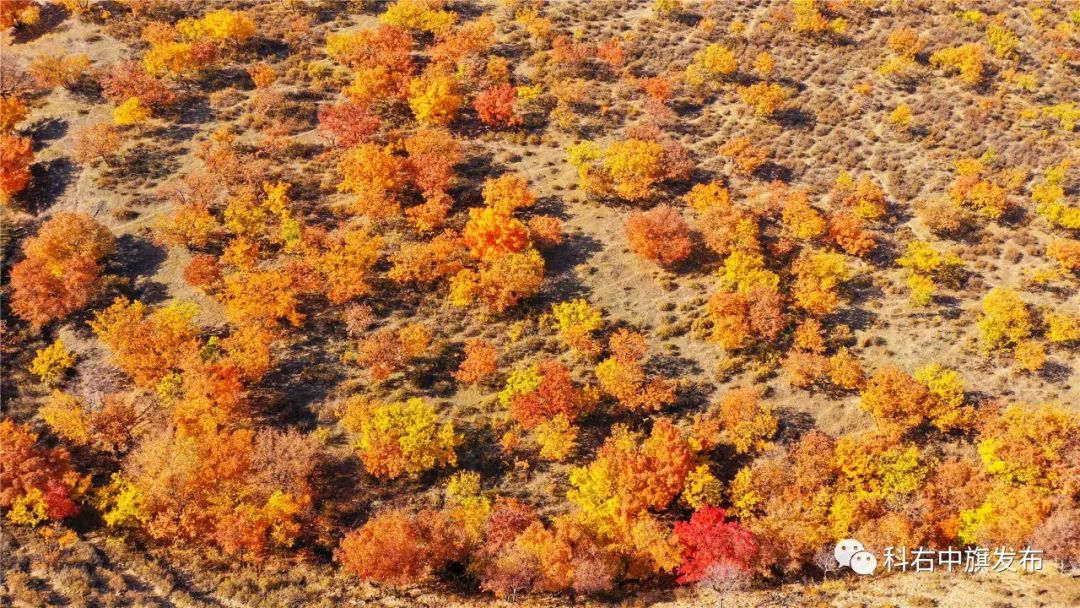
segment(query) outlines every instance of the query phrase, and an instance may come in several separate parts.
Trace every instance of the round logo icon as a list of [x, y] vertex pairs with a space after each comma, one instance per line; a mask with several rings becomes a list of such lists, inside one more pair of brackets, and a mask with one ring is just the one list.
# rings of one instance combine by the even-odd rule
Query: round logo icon
[[851, 567], [851, 557], [860, 551], [865, 551], [864, 545], [856, 539], [843, 539], [836, 544], [834, 551], [834, 557], [841, 567]]
[[853, 571], [860, 575], [869, 575], [873, 574], [877, 566], [877, 558], [873, 553], [864, 550], [858, 552], [851, 556], [850, 561], [850, 566]]

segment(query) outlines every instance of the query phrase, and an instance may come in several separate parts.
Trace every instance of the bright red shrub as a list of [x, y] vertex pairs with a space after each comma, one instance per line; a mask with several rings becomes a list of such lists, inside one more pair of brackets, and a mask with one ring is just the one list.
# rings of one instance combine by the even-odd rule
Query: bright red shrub
[[701, 581], [709, 577], [711, 573], [719, 569], [732, 568], [749, 574], [752, 560], [757, 552], [757, 545], [753, 534], [734, 521], [725, 523], [725, 510], [710, 506], [704, 506], [691, 516], [689, 521], [675, 523], [674, 530], [683, 547], [683, 561], [678, 570], [679, 575], [678, 582], [684, 584]]

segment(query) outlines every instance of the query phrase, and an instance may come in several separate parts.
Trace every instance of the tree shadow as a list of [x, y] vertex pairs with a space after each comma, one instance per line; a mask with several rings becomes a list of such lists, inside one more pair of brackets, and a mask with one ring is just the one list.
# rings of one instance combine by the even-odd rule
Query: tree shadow
[[22, 26], [14, 29], [12, 33], [12, 44], [24, 44], [32, 42], [47, 33], [53, 32], [70, 14], [60, 3], [50, 3], [39, 5], [39, 20], [31, 26]]
[[796, 441], [805, 433], [816, 428], [816, 423], [813, 416], [807, 412], [797, 411], [787, 407], [780, 407], [775, 411], [779, 420], [779, 426], [777, 434], [777, 442], [781, 442], [786, 443]]
[[1055, 384], [1065, 382], [1073, 372], [1072, 368], [1063, 364], [1051, 361], [1046, 363], [1039, 372], [1039, 377], [1049, 383]]
[[561, 301], [586, 295], [586, 289], [574, 271], [577, 266], [584, 263], [602, 249], [600, 242], [594, 238], [583, 233], [575, 233], [569, 235], [547, 255], [547, 278], [541, 293], [544, 301]]
[[52, 160], [34, 164], [31, 168], [32, 180], [31, 185], [23, 194], [27, 203], [27, 209], [33, 213], [37, 214], [53, 206], [65, 192], [69, 184], [73, 181], [77, 168], [68, 157], [61, 157]]
[[26, 131], [26, 135], [33, 140], [33, 150], [37, 152], [43, 149], [47, 146], [47, 142], [55, 140], [64, 136], [68, 131], [69, 126], [68, 121], [60, 118], [52, 117], [39, 120], [32, 124]]
[[149, 241], [130, 234], [125, 234], [118, 237], [115, 251], [110, 257], [112, 264], [110, 270], [116, 275], [129, 280], [135, 296], [149, 304], [156, 303], [166, 300], [168, 296], [166, 286], [160, 282], [149, 280], [158, 270], [166, 258], [166, 250]]

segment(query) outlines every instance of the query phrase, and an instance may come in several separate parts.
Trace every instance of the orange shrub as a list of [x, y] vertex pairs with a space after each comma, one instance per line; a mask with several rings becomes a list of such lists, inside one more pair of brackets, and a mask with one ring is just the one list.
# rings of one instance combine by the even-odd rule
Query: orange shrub
[[39, 327], [53, 320], [61, 319], [85, 306], [97, 292], [102, 268], [100, 261], [115, 248], [115, 239], [108, 229], [88, 216], [76, 213], [58, 212], [42, 225], [37, 235], [24, 243], [23, 248], [26, 258], [13, 266], [11, 274], [11, 311]]
[[482, 339], [471, 339], [466, 341], [464, 349], [465, 357], [453, 375], [460, 382], [468, 384], [474, 384], [482, 381], [492, 376], [497, 370], [497, 350], [490, 342]]
[[673, 208], [665, 203], [645, 212], [635, 212], [627, 220], [625, 226], [628, 241], [631, 248], [640, 256], [665, 267], [673, 265], [687, 258], [691, 249], [688, 226], [680, 214]]
[[730, 162], [737, 173], [745, 175], [752, 175], [766, 160], [768, 152], [764, 149], [753, 146], [750, 137], [740, 136], [729, 141], [717, 150], [718, 154]]
[[115, 127], [107, 123], [103, 122], [90, 125], [79, 130], [73, 134], [72, 149], [72, 157], [75, 162], [84, 165], [90, 165], [99, 160], [103, 160], [107, 163], [120, 147], [122, 143], [122, 137], [120, 131]]
[[515, 114], [516, 90], [509, 84], [502, 84], [485, 89], [478, 94], [474, 100], [473, 106], [476, 111], [481, 122], [488, 125], [504, 127], [510, 127], [521, 123], [521, 118]]
[[464, 558], [465, 541], [460, 530], [442, 513], [433, 511], [410, 512], [403, 509], [387, 509], [376, 513], [361, 527], [345, 535], [334, 556], [345, 571], [355, 574], [364, 579], [390, 585], [401, 586], [421, 583], [453, 562]]
[[479, 270], [465, 269], [454, 275], [451, 280], [450, 302], [456, 306], [467, 306], [477, 301], [481, 302], [494, 312], [503, 313], [521, 300], [538, 292], [544, 277], [544, 260], [535, 249], [529, 248], [517, 253], [508, 253], [482, 262]]
[[531, 207], [535, 204], [537, 197], [536, 193], [530, 188], [527, 178], [518, 174], [510, 173], [505, 173], [496, 178], [489, 178], [485, 180], [482, 191], [483, 200], [487, 206], [494, 208], [501, 212], [512, 213], [519, 209]]
[[11, 207], [13, 196], [26, 188], [31, 178], [30, 167], [34, 157], [31, 139], [5, 134], [0, 134], [0, 204]]
[[470, 209], [469, 218], [463, 233], [463, 241], [473, 254], [483, 260], [489, 260], [508, 253], [518, 253], [529, 245], [528, 230], [524, 224], [513, 218], [506, 212], [493, 207], [485, 207], [480, 209]]

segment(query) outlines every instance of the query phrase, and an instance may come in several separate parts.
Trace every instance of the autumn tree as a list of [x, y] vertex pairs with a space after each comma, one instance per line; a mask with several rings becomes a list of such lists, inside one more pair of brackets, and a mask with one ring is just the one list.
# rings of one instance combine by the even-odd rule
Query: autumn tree
[[687, 258], [691, 249], [688, 226], [680, 214], [669, 205], [662, 204], [646, 212], [635, 212], [626, 220], [625, 228], [628, 242], [632, 250], [640, 256], [665, 267], [671, 266]]
[[467, 253], [462, 245], [460, 235], [454, 231], [448, 230], [437, 235], [429, 241], [403, 244], [397, 251], [390, 255], [391, 268], [387, 273], [388, 278], [399, 283], [412, 283], [429, 284], [452, 275], [464, 268]]
[[28, 138], [20, 137], [3, 133], [0, 137], [0, 204], [9, 207], [13, 205], [13, 197], [27, 187], [31, 179], [30, 166], [33, 161], [32, 141]]
[[139, 300], [131, 301], [123, 297], [115, 299], [112, 305], [96, 314], [89, 324], [96, 335], [110, 350], [115, 364], [131, 376], [137, 385], [153, 387], [167, 375], [178, 370], [184, 358], [198, 347], [198, 333], [193, 321], [197, 310], [194, 305], [175, 302], [151, 311]]
[[67, 350], [62, 340], [58, 339], [52, 344], [37, 351], [30, 367], [30, 371], [39, 377], [42, 383], [49, 385], [56, 385], [62, 378], [75, 364], [75, 354]]
[[8, 134], [12, 132], [17, 124], [26, 119], [28, 112], [26, 105], [20, 97], [13, 95], [4, 95], [0, 97], [0, 134]]
[[308, 480], [320, 463], [317, 447], [308, 439], [294, 432], [235, 430], [218, 430], [206, 435], [190, 435], [165, 429], [146, 437], [125, 460], [123, 470], [99, 491], [94, 501], [108, 527], [118, 531], [131, 528], [144, 530], [154, 540], [216, 547], [228, 554], [256, 560], [292, 547], [310, 524], [312, 489]]
[[146, 122], [152, 115], [152, 111], [142, 103], [139, 97], [131, 97], [116, 107], [113, 113], [113, 120], [114, 124], [121, 127], [125, 126], [138, 125]]
[[520, 209], [531, 207], [535, 204], [537, 197], [536, 193], [530, 188], [527, 178], [516, 173], [505, 173], [496, 178], [489, 178], [484, 181], [482, 192], [482, 196], [486, 205], [501, 212], [512, 213]]
[[1010, 206], [1008, 195], [1020, 187], [1026, 179], [1026, 171], [1019, 169], [1001, 171], [996, 175], [991, 173], [985, 160], [978, 158], [963, 158], [955, 163], [956, 178], [948, 188], [948, 199], [957, 206], [969, 209], [977, 214], [993, 220], [1002, 218]]
[[867, 175], [860, 176], [857, 180], [849, 173], [843, 171], [835, 181], [831, 193], [833, 199], [849, 212], [862, 219], [870, 221], [877, 220], [884, 216], [887, 208], [885, 195], [882, 189]]
[[1080, 240], [1059, 238], [1051, 241], [1047, 248], [1047, 256], [1056, 261], [1064, 271], [1073, 272], [1080, 270]]
[[461, 532], [445, 514], [433, 510], [413, 512], [402, 509], [386, 509], [376, 513], [359, 528], [346, 534], [334, 555], [345, 571], [355, 574], [366, 580], [397, 586], [421, 583], [453, 562], [462, 560], [465, 556], [465, 540]]
[[744, 175], [752, 175], [765, 161], [768, 155], [767, 150], [754, 146], [749, 137], [741, 136], [730, 140], [716, 150], [718, 155], [730, 163], [736, 173]]
[[796, 276], [793, 292], [795, 302], [802, 308], [815, 315], [825, 315], [831, 313], [840, 303], [839, 286], [848, 279], [849, 273], [844, 255], [825, 251], [807, 249], [802, 252], [792, 265], [792, 269]]
[[384, 23], [372, 29], [359, 29], [346, 32], [333, 32], [326, 37], [326, 51], [330, 57], [354, 70], [353, 84], [345, 89], [344, 93], [357, 104], [384, 104], [407, 99], [409, 95], [409, 84], [416, 71], [411, 54], [414, 41], [407, 29]]
[[522, 119], [515, 113], [515, 103], [517, 99], [516, 90], [509, 83], [490, 87], [480, 92], [474, 99], [473, 106], [481, 122], [488, 125], [503, 127], [511, 127], [521, 123]]
[[664, 510], [679, 495], [692, 468], [692, 453], [685, 439], [668, 419], [657, 419], [648, 436], [631, 432], [623, 426], [616, 426], [591, 463], [573, 470], [570, 476], [571, 489], [567, 493], [568, 499], [578, 507], [578, 521], [630, 562], [629, 569], [645, 574], [673, 569], [680, 563], [678, 549], [671, 535], [651, 513]]
[[427, 350], [430, 343], [430, 331], [422, 323], [412, 323], [393, 329], [384, 329], [369, 335], [359, 343], [356, 355], [357, 364], [367, 369], [372, 380], [376, 382], [381, 382], [393, 374], [402, 371], [410, 361], [423, 355]]
[[499, 394], [500, 403], [508, 409], [513, 419], [526, 429], [532, 429], [545, 420], [549, 420], [559, 414], [564, 415], [571, 423], [591, 409], [592, 401], [571, 379], [570, 371], [566, 366], [554, 359], [545, 359], [539, 363], [515, 370], [507, 378], [505, 387]]
[[469, 210], [469, 219], [463, 231], [463, 241], [473, 254], [483, 260], [490, 260], [503, 255], [521, 252], [529, 245], [528, 229], [522, 222], [510, 216], [508, 212], [491, 206], [480, 208], [474, 208]]
[[1033, 326], [1030, 314], [1025, 303], [1015, 291], [1007, 288], [998, 287], [991, 290], [982, 301], [982, 315], [977, 324], [981, 335], [983, 350], [987, 352], [1002, 349], [1013, 348], [1032, 333]]
[[354, 224], [345, 227], [328, 237], [319, 251], [312, 255], [312, 264], [323, 280], [327, 297], [333, 303], [341, 303], [369, 293], [372, 270], [378, 260], [383, 244], [383, 240], [366, 227]]
[[184, 32], [180, 32], [180, 23], [175, 27], [159, 22], [152, 22], [143, 28], [142, 39], [150, 44], [150, 48], [142, 56], [142, 66], [148, 74], [154, 77], [167, 77], [175, 79], [184, 79], [198, 76], [222, 55], [219, 46], [220, 39], [211, 39], [203, 35], [201, 20], [190, 18], [182, 20]]
[[123, 141], [120, 131], [113, 126], [103, 122], [89, 125], [73, 133], [72, 152], [72, 158], [78, 163], [84, 165], [91, 165], [99, 160], [109, 163], [109, 161], [119, 149]]
[[561, 337], [565, 344], [576, 352], [583, 356], [590, 358], [600, 353], [600, 346], [594, 338], [593, 333], [603, 327], [603, 312], [582, 299], [570, 301], [557, 303], [552, 308], [552, 314]]
[[[454, 178], [454, 167], [463, 160], [462, 146], [449, 130], [441, 127], [420, 128], [404, 139], [403, 146], [408, 156], [406, 168], [413, 183], [429, 204], [445, 204], [447, 210], [452, 202], [446, 192], [451, 185]], [[437, 226], [420, 230], [430, 230]]]
[[727, 350], [735, 350], [745, 347], [754, 342], [775, 340], [780, 334], [786, 324], [783, 311], [783, 298], [774, 286], [763, 285], [753, 287], [744, 292], [718, 291], [708, 301], [708, 312], [713, 324], [712, 329], [712, 338]]
[[726, 569], [737, 570], [747, 577], [751, 575], [752, 564], [757, 551], [757, 544], [752, 533], [736, 522], [725, 522], [726, 516], [725, 510], [710, 506], [703, 506], [692, 515], [689, 521], [675, 523], [674, 531], [682, 547], [682, 562], [678, 569], [678, 583], [685, 584], [705, 581], [719, 570]]
[[828, 237], [847, 254], [859, 257], [864, 257], [876, 248], [877, 243], [873, 235], [865, 229], [863, 219], [852, 213], [842, 212], [834, 215], [829, 219], [827, 231]]
[[1069, 452], [1079, 449], [1074, 440], [1080, 421], [1076, 415], [1052, 404], [1035, 405], [1012, 404], [990, 419], [979, 435], [978, 453], [985, 469], [990, 475], [1013, 484], [1026, 485], [1066, 495], [1076, 492], [1076, 475], [1070, 477], [1066, 470], [1070, 467]]
[[475, 302], [481, 302], [491, 310], [498, 313], [504, 312], [521, 300], [537, 293], [544, 278], [544, 260], [535, 249], [529, 248], [517, 253], [507, 253], [490, 260], [482, 261], [478, 270], [465, 269], [454, 275], [451, 279], [450, 302], [456, 306], [468, 306]]
[[445, 0], [395, 0], [389, 4], [379, 18], [381, 22], [398, 26], [415, 32], [426, 32], [437, 35], [444, 34], [453, 26], [457, 19], [457, 14], [443, 9], [446, 4]]
[[12, 295], [11, 306], [14, 313], [40, 327], [53, 320], [60, 319], [85, 306], [97, 292], [103, 267], [100, 262], [115, 248], [115, 239], [107, 228], [88, 216], [76, 213], [58, 212], [42, 225], [36, 236], [26, 241], [22, 247], [26, 258], [13, 266], [11, 277]]
[[300, 299], [306, 280], [302, 277], [285, 269], [241, 270], [227, 274], [223, 278], [223, 286], [221, 294], [227, 317], [234, 323], [261, 325], [270, 328], [275, 328], [285, 321], [294, 326], [300, 326], [305, 317], [298, 309]]
[[895, 428], [902, 431], [918, 426], [925, 419], [929, 397], [928, 389], [907, 373], [897, 367], [889, 366], [883, 368], [870, 378], [862, 395], [860, 404], [863, 409], [871, 413], [880, 426], [887, 428]]
[[356, 207], [359, 212], [376, 217], [382, 217], [396, 214], [398, 207], [396, 198], [406, 183], [406, 159], [396, 154], [392, 148], [370, 143], [362, 143], [349, 149], [339, 160], [338, 169], [343, 178], [338, 187], [339, 191], [357, 194]]
[[556, 217], [548, 215], [534, 215], [529, 218], [527, 223], [530, 233], [530, 239], [536, 247], [542, 250], [547, 250], [562, 243], [563, 239], [563, 226], [561, 220]]
[[783, 197], [781, 219], [786, 234], [796, 239], [804, 241], [812, 240], [821, 235], [827, 226], [824, 216], [810, 204], [807, 192], [800, 190], [789, 190]]
[[612, 192], [624, 199], [632, 201], [644, 200], [653, 196], [655, 186], [662, 181], [684, 179], [692, 167], [688, 153], [678, 142], [652, 125], [644, 125], [637, 128], [627, 128], [628, 139], [613, 142], [604, 149], [589, 140], [568, 147], [569, 160], [578, 170], [580, 186], [588, 192], [601, 194]]
[[379, 119], [371, 114], [368, 107], [350, 100], [339, 104], [322, 106], [319, 110], [318, 117], [320, 129], [329, 133], [333, 144], [345, 148], [350, 148], [358, 144], [367, 142], [370, 136], [376, 132], [380, 125]]
[[778, 421], [774, 415], [770, 404], [761, 401], [760, 391], [746, 387], [738, 387], [726, 393], [717, 403], [702, 414], [695, 417], [691, 438], [692, 444], [698, 450], [710, 450], [721, 443], [732, 446], [738, 454], [762, 450], [769, 446], [769, 440], [777, 433]]
[[982, 81], [983, 77], [985, 58], [985, 48], [979, 43], [970, 43], [954, 47], [942, 49], [933, 53], [930, 57], [930, 64], [947, 72], [957, 74], [959, 81], [968, 86], [976, 86]]
[[17, 424], [8, 417], [0, 422], [0, 506], [5, 509], [7, 518], [13, 523], [33, 526], [46, 520], [58, 521], [77, 514], [81, 508], [76, 503], [89, 485], [89, 479], [78, 474], [72, 466], [68, 451], [61, 447], [47, 448], [38, 444], [38, 436], [25, 426]]
[[694, 86], [701, 86], [712, 80], [733, 75], [738, 68], [738, 62], [734, 51], [718, 43], [714, 43], [699, 51], [695, 54], [686, 69], [685, 77], [687, 82]]
[[835, 443], [831, 438], [813, 429], [791, 445], [762, 457], [738, 472], [730, 485], [731, 511], [755, 536], [759, 546], [759, 563], [789, 571], [797, 570], [810, 561], [815, 552], [826, 543], [835, 542], [828, 518], [835, 484], [838, 474], [833, 455]]
[[788, 90], [778, 84], [760, 82], [739, 88], [740, 101], [751, 108], [755, 116], [767, 119], [771, 118], [787, 104], [789, 96]]
[[830, 380], [835, 387], [844, 390], [854, 390], [861, 389], [865, 382], [865, 376], [862, 365], [858, 358], [845, 347], [840, 349], [828, 360], [829, 366], [828, 373]]
[[596, 374], [602, 390], [607, 394], [613, 397], [622, 405], [632, 410], [658, 410], [673, 402], [676, 396], [675, 387], [671, 380], [664, 378], [647, 379], [642, 363], [647, 353], [647, 348], [642, 334], [622, 329], [611, 336], [609, 343], [610, 356], [599, 363], [596, 368]]
[[435, 126], [444, 126], [452, 122], [465, 99], [460, 93], [460, 86], [456, 79], [453, 75], [444, 73], [437, 69], [425, 71], [421, 76], [412, 80], [409, 84], [409, 105], [417, 121], [422, 125]]
[[40, 9], [37, 4], [32, 0], [11, 0], [0, 5], [0, 29], [6, 29], [10, 27], [16, 27], [36, 24], [40, 18]]
[[464, 349], [465, 357], [461, 362], [453, 375], [461, 383], [474, 384], [491, 377], [497, 370], [497, 349], [489, 341], [481, 339], [470, 339], [465, 342]]
[[375, 477], [392, 480], [403, 475], [415, 476], [430, 469], [457, 464], [455, 447], [460, 441], [451, 422], [439, 425], [435, 409], [418, 397], [404, 402], [382, 403], [357, 395], [349, 399], [344, 405], [341, 417], [341, 424], [357, 437], [354, 444], [367, 471]]
[[926, 241], [917, 240], [909, 243], [905, 254], [897, 259], [897, 264], [907, 269], [909, 273], [907, 284], [912, 290], [912, 301], [918, 305], [926, 305], [931, 301], [932, 293], [937, 282], [954, 286], [958, 284], [963, 271], [963, 261], [953, 253], [942, 253]]
[[102, 71], [98, 79], [103, 95], [112, 102], [119, 104], [129, 99], [137, 97], [141, 102], [156, 111], [162, 111], [172, 107], [176, 103], [178, 96], [173, 90], [159, 79], [149, 74], [140, 63], [132, 61], [125, 61], [111, 66], [108, 70]]
[[70, 88], [81, 78], [90, 61], [88, 55], [82, 53], [65, 55], [44, 53], [39, 55], [32, 60], [29, 67], [29, 72], [39, 87], [46, 88], [53, 88], [59, 86]]

